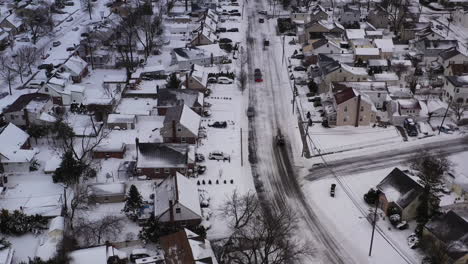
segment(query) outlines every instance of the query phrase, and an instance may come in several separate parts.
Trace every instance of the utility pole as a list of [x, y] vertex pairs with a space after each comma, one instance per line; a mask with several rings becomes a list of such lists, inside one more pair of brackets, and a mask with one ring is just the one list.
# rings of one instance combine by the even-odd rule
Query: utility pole
[[295, 79], [292, 81], [294, 81], [293, 86], [293, 93], [292, 108], [292, 113], [294, 114], [295, 103], [297, 91], [297, 88], [295, 83]]
[[450, 107], [452, 103], [453, 99], [451, 99], [446, 110], [440, 126], [439, 127], [438, 135], [440, 135], [441, 131], [443, 125], [449, 109], [450, 109]]
[[67, 205], [67, 194], [66, 189], [67, 191], [67, 186], [63, 186], [64, 188], [64, 210], [66, 215], [68, 210]]
[[283, 34], [282, 41], [282, 65], [284, 64], [285, 58], [285, 37]]
[[369, 256], [371, 256], [373, 244], [375, 229], [376, 223], [377, 211], [379, 203], [380, 192], [378, 190], [377, 192], [377, 198], [375, 208], [373, 220], [373, 225], [371, 238], [369, 252]]

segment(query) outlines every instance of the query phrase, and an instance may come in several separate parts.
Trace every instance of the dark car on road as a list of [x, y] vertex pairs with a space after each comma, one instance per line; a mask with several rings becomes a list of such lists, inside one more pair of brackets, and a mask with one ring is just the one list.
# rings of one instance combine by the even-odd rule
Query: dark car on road
[[254, 75], [255, 82], [263, 82], [261, 70], [257, 68], [256, 70], [255, 68]]
[[226, 128], [227, 126], [227, 122], [225, 121], [216, 121], [207, 125], [210, 127], [219, 128]]
[[336, 184], [331, 184], [330, 192], [330, 196], [333, 197], [335, 197], [335, 194]]
[[237, 28], [231, 28], [226, 31], [228, 32], [239, 32], [239, 29]]
[[296, 59], [304, 59], [305, 58], [304, 54], [295, 54], [291, 56], [291, 58]]
[[259, 23], [264, 23], [264, 19], [263, 18], [259, 18]]
[[295, 72], [296, 71], [307, 71], [307, 68], [303, 66], [297, 66], [293, 68]]

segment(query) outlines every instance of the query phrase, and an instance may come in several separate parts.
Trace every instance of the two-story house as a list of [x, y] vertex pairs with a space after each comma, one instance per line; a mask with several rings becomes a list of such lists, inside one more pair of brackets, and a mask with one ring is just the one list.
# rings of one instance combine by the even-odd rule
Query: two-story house
[[5, 121], [16, 125], [20, 127], [27, 127], [32, 124], [39, 125], [49, 124], [55, 121], [55, 117], [53, 117], [53, 110], [52, 112], [53, 105], [50, 96], [45, 94], [35, 93], [30, 94], [26, 94], [22, 95], [15, 100], [12, 104], [5, 108], [3, 112]]
[[444, 92], [443, 93], [443, 99], [447, 102], [451, 102], [451, 101], [462, 104], [464, 106], [468, 106], [468, 76], [445, 76], [445, 82], [443, 88]]
[[200, 125], [201, 117], [185, 104], [175, 106], [168, 109], [165, 116], [163, 126], [160, 131], [160, 133], [165, 143], [183, 143], [194, 144], [197, 142]]
[[368, 96], [364, 94], [359, 93], [356, 89], [348, 88], [335, 93], [333, 97], [333, 111], [329, 111], [327, 118], [330, 125], [343, 126], [366, 126], [376, 121], [376, 114], [377, 110]]

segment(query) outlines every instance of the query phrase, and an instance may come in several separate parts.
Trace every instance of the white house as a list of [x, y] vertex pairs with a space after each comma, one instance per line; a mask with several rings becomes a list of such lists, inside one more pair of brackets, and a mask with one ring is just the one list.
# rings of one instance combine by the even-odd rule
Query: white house
[[175, 176], [170, 176], [165, 179], [159, 184], [157, 186], [155, 190], [154, 201], [154, 213], [156, 218], [163, 223], [173, 223], [177, 225], [198, 225], [201, 221], [201, 210], [197, 185], [178, 172], [177, 172]]
[[457, 8], [456, 10], [452, 12], [453, 19], [453, 23], [466, 28], [468, 27], [468, 11], [467, 11], [462, 8]]
[[216, 43], [211, 45], [205, 45], [196, 47], [188, 48], [176, 48], [171, 51], [172, 60], [171, 61], [171, 65], [178, 65], [179, 70], [188, 70], [194, 64], [205, 66], [215, 64], [219, 64], [227, 58], [227, 54]]
[[70, 84], [70, 82], [66, 80], [53, 77], [45, 85], [40, 88], [38, 92], [41, 93], [50, 95], [54, 104], [67, 106], [73, 103], [78, 103], [78, 104], [82, 102], [84, 98], [84, 92], [85, 88], [83, 86]]
[[29, 136], [28, 134], [13, 124], [11, 123], [1, 128], [0, 129], [0, 164], [3, 168], [4, 172], [9, 173], [22, 173], [29, 172], [34, 159], [36, 153], [34, 150], [30, 149]]
[[460, 103], [466, 107], [468, 104], [468, 76], [445, 76], [445, 82], [443, 88], [444, 90], [443, 95], [443, 99], [447, 102], [453, 101], [454, 102]]
[[83, 77], [84, 78], [88, 73], [88, 63], [82, 59], [78, 56], [71, 56], [61, 67], [61, 69], [67, 72], [69, 72], [74, 83], [80, 83]]

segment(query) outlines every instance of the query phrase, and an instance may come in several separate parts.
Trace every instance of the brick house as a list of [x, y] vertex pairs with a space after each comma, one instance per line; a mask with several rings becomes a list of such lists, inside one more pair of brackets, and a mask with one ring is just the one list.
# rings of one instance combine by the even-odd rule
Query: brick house
[[330, 125], [343, 126], [365, 126], [375, 122], [376, 120], [376, 109], [372, 101], [367, 95], [359, 93], [356, 89], [348, 88], [334, 94], [333, 103], [329, 106], [334, 110], [327, 110], [326, 113], [327, 118]]
[[93, 151], [93, 158], [96, 159], [103, 159], [112, 158], [123, 159], [126, 151], [126, 147], [125, 143], [119, 143], [115, 144], [109, 144], [97, 146]]
[[187, 89], [160, 89], [158, 93], [158, 97], [157, 108], [158, 115], [165, 115], [168, 109], [174, 106], [185, 104], [198, 114], [201, 115], [203, 111], [204, 95], [197, 90]]
[[185, 105], [179, 105], [168, 109], [164, 119], [163, 126], [160, 131], [162, 137], [165, 143], [181, 143], [196, 144], [198, 137], [198, 133], [200, 125], [201, 117], [190, 108], [184, 104]]
[[196, 264], [205, 263], [218, 264], [214, 253], [210, 243], [208, 240], [203, 238], [187, 229], [185, 229], [175, 233], [164, 236], [160, 238], [160, 243], [164, 251], [166, 263], [173, 263]]

